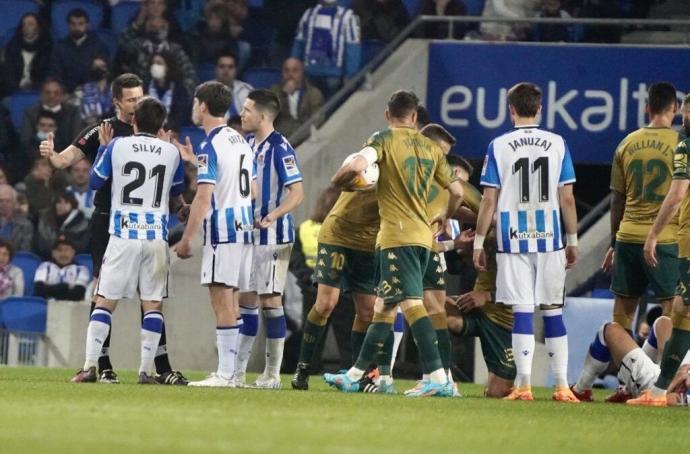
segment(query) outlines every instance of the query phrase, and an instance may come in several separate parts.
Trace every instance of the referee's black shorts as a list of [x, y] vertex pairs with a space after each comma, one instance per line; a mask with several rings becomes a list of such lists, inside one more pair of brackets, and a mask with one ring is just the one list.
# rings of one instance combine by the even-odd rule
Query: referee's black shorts
[[110, 212], [99, 212], [97, 208], [93, 213], [89, 224], [90, 238], [90, 251], [94, 268], [94, 276], [98, 277], [99, 276], [102, 263], [108, 243], [110, 234], [109, 235]]

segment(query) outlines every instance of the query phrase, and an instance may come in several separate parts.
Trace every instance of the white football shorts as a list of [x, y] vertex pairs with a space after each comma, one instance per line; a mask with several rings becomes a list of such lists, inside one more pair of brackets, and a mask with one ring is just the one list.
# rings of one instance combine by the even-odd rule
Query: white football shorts
[[656, 364], [640, 349], [635, 349], [624, 356], [618, 373], [618, 378], [635, 398], [654, 385], [660, 373], [660, 367]]
[[239, 289], [243, 291], [250, 288], [250, 280], [253, 257], [253, 245], [242, 243], [220, 243], [222, 244], [212, 245], [208, 244], [203, 246], [203, 251], [201, 273], [201, 284], [205, 285], [218, 284]]
[[251, 284], [250, 288], [259, 295], [282, 294], [284, 290], [288, 271], [289, 261], [293, 244], [288, 242], [288, 244], [270, 245], [254, 245], [254, 256], [252, 270]]
[[99, 282], [95, 293], [110, 300], [116, 300], [135, 297], [138, 289], [141, 300], [146, 301], [160, 301], [167, 297], [170, 262], [169, 246], [165, 240], [159, 239], [152, 240], [130, 239], [124, 239], [111, 235], [103, 259]]
[[496, 301], [508, 305], [563, 305], [566, 273], [566, 260], [564, 250], [550, 252], [536, 253], [497, 253]]

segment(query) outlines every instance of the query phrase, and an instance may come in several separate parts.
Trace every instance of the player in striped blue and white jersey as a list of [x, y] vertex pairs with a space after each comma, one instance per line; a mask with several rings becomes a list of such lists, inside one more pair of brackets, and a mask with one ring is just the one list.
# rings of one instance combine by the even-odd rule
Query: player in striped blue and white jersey
[[[102, 346], [110, 331], [111, 317], [119, 299], [133, 297], [138, 289], [144, 314], [141, 335], [141, 361], [139, 371], [139, 384], [155, 384], [156, 380], [152, 372], [163, 325], [162, 300], [166, 296], [170, 261], [167, 240], [167, 222], [171, 195], [179, 205], [184, 187], [184, 171], [180, 154], [175, 146], [156, 137], [166, 119], [166, 110], [158, 100], [148, 97], [137, 102], [133, 119], [134, 135], [113, 139], [97, 158], [90, 177], [91, 188], [98, 189], [112, 179], [109, 239], [96, 292], [97, 298], [87, 331], [85, 365], [71, 381], [76, 382], [96, 381], [96, 366]], [[99, 134], [106, 135], [107, 126], [102, 126]]]
[[[241, 113], [243, 129], [251, 133], [249, 142], [254, 151], [256, 173], [255, 222], [260, 231], [255, 233], [251, 288], [258, 294], [266, 329], [266, 364], [264, 372], [257, 379], [254, 385], [261, 388], [280, 388], [280, 370], [287, 327], [282, 302], [282, 296], [287, 276], [289, 260], [295, 236], [294, 224], [291, 213], [303, 200], [304, 194], [302, 179], [294, 149], [282, 135], [274, 130], [273, 123], [280, 110], [280, 101], [272, 91], [263, 89], [250, 92]], [[256, 299], [246, 298], [255, 305], [242, 310], [244, 322], [239, 345], [236, 375], [241, 381], [246, 373], [246, 367], [256, 334], [255, 330], [249, 331], [243, 327], [252, 327], [250, 318], [256, 318]]]
[[[480, 207], [474, 249], [474, 265], [482, 271], [486, 269], [486, 256], [483, 245], [492, 220], [496, 214], [497, 264], [496, 301], [512, 306], [514, 317], [512, 340], [517, 372], [514, 391], [505, 399], [514, 400], [532, 400], [530, 377], [534, 349], [533, 314], [535, 305], [540, 305], [544, 321], [546, 346], [556, 386], [553, 396], [554, 400], [572, 402], [578, 401], [568, 387], [567, 376], [568, 347], [566, 330], [562, 317], [566, 269], [574, 266], [578, 258], [577, 237], [577, 217], [572, 186], [575, 181], [574, 169], [567, 145], [561, 136], [538, 128], [536, 118], [541, 110], [541, 90], [531, 83], [519, 83], [508, 91], [508, 102], [512, 120], [516, 129], [495, 139], [489, 146], [480, 182], [485, 188]], [[563, 222], [567, 236], [567, 246], [564, 250], [561, 232]]]
[[[224, 116], [232, 100], [230, 89], [220, 82], [212, 81], [200, 85], [195, 92], [192, 117], [195, 124], [202, 126], [207, 135], [196, 155], [198, 188], [192, 203], [189, 219], [181, 240], [176, 246], [177, 255], [183, 259], [191, 257], [191, 240], [203, 229], [204, 240], [201, 275], [201, 283], [208, 287], [212, 306], [216, 317], [216, 335], [218, 355], [218, 369], [203, 380], [189, 383], [189, 386], [214, 387], [234, 387], [235, 360], [239, 330], [239, 291], [249, 289], [252, 265], [254, 220], [252, 209], [252, 193], [253, 155], [252, 150], [242, 136], [226, 125]], [[186, 146], [176, 143], [186, 156], [192, 155], [191, 144], [188, 139]]]

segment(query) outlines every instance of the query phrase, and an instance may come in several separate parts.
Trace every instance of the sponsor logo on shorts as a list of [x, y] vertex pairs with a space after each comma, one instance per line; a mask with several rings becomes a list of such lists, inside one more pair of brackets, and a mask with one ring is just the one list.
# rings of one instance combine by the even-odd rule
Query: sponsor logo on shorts
[[511, 227], [510, 230], [510, 240], [518, 240], [541, 239], [554, 239], [554, 233], [552, 232], [525, 231], [521, 232]]
[[135, 223], [131, 222], [126, 218], [122, 218], [121, 223], [121, 229], [138, 230], [162, 230], [163, 228], [162, 224]]

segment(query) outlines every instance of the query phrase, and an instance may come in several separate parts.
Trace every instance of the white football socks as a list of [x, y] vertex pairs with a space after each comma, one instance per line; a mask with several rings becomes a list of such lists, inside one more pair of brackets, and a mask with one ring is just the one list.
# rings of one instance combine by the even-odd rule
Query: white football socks
[[112, 314], [109, 310], [102, 308], [95, 308], [92, 312], [87, 330], [84, 370], [97, 366], [98, 359], [101, 355], [101, 350], [110, 330]]
[[145, 373], [150, 376], [154, 368], [154, 360], [157, 352], [162, 330], [163, 322], [163, 316], [161, 312], [157, 311], [149, 311], [144, 314], [141, 331], [141, 352], [139, 373]]
[[522, 388], [531, 386], [531, 371], [535, 346], [535, 341], [533, 332], [533, 321], [534, 305], [514, 305], [513, 310], [514, 320], [512, 334], [512, 347], [517, 373], [514, 385], [518, 388]]
[[217, 375], [225, 380], [229, 380], [233, 377], [235, 369], [236, 347], [237, 343], [238, 331], [239, 331], [237, 326], [216, 327], [216, 331], [218, 356], [218, 362]]
[[551, 370], [553, 374], [556, 387], [568, 387], [567, 375], [568, 359], [568, 340], [565, 326], [562, 317], [562, 309], [557, 309], [542, 310], [542, 317], [544, 322], [545, 338], [545, 344], [547, 351]]

